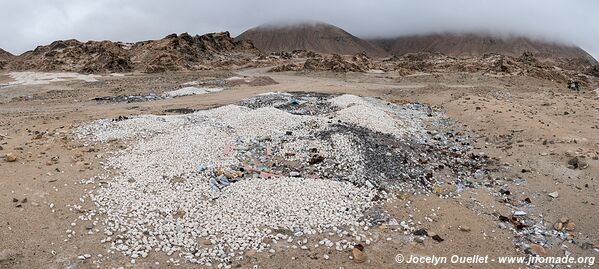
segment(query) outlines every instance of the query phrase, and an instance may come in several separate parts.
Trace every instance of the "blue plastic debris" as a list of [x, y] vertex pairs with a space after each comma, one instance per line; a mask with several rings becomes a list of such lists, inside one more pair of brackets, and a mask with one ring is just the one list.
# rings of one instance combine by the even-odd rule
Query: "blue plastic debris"
[[207, 168], [208, 167], [202, 164], [196, 166], [196, 171], [198, 172], [202, 172], [206, 170]]
[[231, 184], [229, 180], [223, 175], [221, 175], [215, 178], [215, 177], [210, 178], [210, 182], [209, 180], [211, 190], [214, 192], [216, 192], [230, 185]]
[[290, 103], [293, 105], [298, 105], [300, 104], [298, 100], [297, 100], [295, 96], [292, 96], [291, 99]]

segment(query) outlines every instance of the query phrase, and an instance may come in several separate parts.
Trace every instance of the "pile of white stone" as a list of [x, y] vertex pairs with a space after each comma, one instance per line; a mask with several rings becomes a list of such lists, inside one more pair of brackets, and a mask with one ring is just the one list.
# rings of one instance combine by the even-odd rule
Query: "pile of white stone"
[[12, 72], [8, 74], [14, 81], [10, 82], [9, 85], [37, 85], [48, 84], [52, 82], [56, 82], [72, 80], [81, 80], [87, 82], [94, 82], [98, 81], [97, 79], [101, 77], [100, 75], [82, 74], [77, 73], [59, 72], [54, 73], [40, 72]]
[[216, 92], [219, 92], [225, 89], [221, 88], [215, 88], [199, 87], [195, 87], [189, 86], [191, 87], [185, 87], [177, 90], [165, 92], [162, 97], [177, 97], [194, 95], [198, 95]]
[[[212, 168], [240, 165], [238, 157], [244, 154], [245, 145], [259, 138], [273, 144], [280, 143], [288, 131], [299, 137], [308, 137], [319, 130], [325, 130], [340, 120], [401, 138], [406, 135], [417, 135], [424, 132], [421, 120], [426, 117], [426, 113], [417, 110], [399, 113], [390, 105], [378, 100], [345, 95], [329, 100], [340, 109], [330, 115], [312, 116], [294, 115], [273, 107], [253, 108], [231, 105], [184, 115], [166, 116], [141, 116], [120, 121], [100, 120], [75, 130], [81, 139], [88, 139], [101, 143], [115, 139], [125, 141], [129, 146], [122, 150], [110, 153], [104, 168], [118, 173], [108, 184], [96, 189], [89, 194], [98, 209], [87, 212], [87, 220], [100, 215], [106, 237], [103, 242], [111, 244], [111, 248], [135, 259], [149, 255], [154, 251], [168, 254], [179, 253], [191, 262], [203, 264], [221, 264], [226, 267], [232, 258], [242, 258], [245, 251], [274, 251], [273, 244], [298, 240], [303, 236], [324, 233], [345, 233], [361, 239], [356, 241], [341, 239], [337, 242], [337, 249], [342, 250], [349, 245], [371, 239], [362, 233], [369, 223], [363, 220], [363, 212], [374, 204], [372, 200], [378, 191], [364, 187], [358, 187], [346, 181], [297, 177], [244, 178], [217, 192], [210, 189], [210, 171], [197, 170], [197, 165]], [[344, 157], [348, 169], [360, 161], [350, 138], [343, 134], [334, 134], [332, 145], [325, 149], [332, 155]], [[296, 143], [280, 151], [295, 151], [302, 145]], [[304, 141], [306, 145], [323, 143], [317, 141]], [[282, 230], [289, 231], [292, 236], [277, 232]], [[327, 239], [327, 248], [334, 244]]]

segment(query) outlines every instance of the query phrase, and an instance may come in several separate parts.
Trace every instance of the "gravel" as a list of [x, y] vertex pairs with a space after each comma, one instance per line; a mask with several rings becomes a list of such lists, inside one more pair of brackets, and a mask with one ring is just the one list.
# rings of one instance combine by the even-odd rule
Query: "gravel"
[[[377, 99], [345, 95], [334, 97], [322, 95], [269, 93], [242, 100], [239, 105], [230, 105], [183, 115], [162, 116], [146, 115], [116, 121], [108, 119], [96, 121], [76, 129], [79, 138], [103, 143], [117, 139], [127, 144], [124, 149], [109, 153], [109, 158], [102, 165], [113, 175], [107, 184], [100, 184], [95, 178], [84, 182], [100, 186], [88, 194], [97, 207], [83, 215], [82, 220], [94, 220], [99, 216], [106, 236], [102, 243], [110, 244], [111, 249], [133, 258], [145, 257], [153, 252], [178, 253], [191, 263], [230, 265], [233, 257], [242, 257], [244, 251], [273, 251], [272, 245], [302, 241], [302, 237], [315, 234], [346, 234], [372, 241], [368, 227], [386, 221], [398, 222], [385, 216], [383, 211], [370, 215], [382, 199], [392, 199], [387, 188], [422, 186], [429, 189], [436, 180], [429, 169], [441, 162], [448, 166], [456, 164], [456, 169], [469, 171], [456, 176], [459, 180], [475, 174], [475, 163], [455, 157], [461, 152], [456, 144], [443, 137], [435, 140], [424, 125], [440, 122], [440, 115], [431, 115], [430, 108], [420, 105], [393, 105]], [[327, 238], [325, 245], [344, 252], [356, 242], [345, 240], [330, 242]], [[265, 243], [264, 238], [274, 239], [273, 243]]]
[[48, 84], [52, 82], [55, 82], [71, 80], [81, 80], [87, 82], [98, 82], [97, 78], [102, 77], [99, 75], [94, 75], [74, 73], [60, 72], [56, 73], [34, 72], [10, 72], [9, 75], [14, 81], [10, 82], [9, 85], [35, 85]]
[[197, 95], [215, 92], [218, 92], [224, 90], [223, 88], [215, 88], [195, 87], [185, 87], [180, 89], [172, 91], [165, 92], [163, 95], [165, 97], [176, 97], [193, 95]]

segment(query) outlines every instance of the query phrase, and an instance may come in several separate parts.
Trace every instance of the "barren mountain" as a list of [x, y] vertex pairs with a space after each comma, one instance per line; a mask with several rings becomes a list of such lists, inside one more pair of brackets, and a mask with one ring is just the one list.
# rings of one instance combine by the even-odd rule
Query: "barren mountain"
[[250, 40], [259, 49], [264, 52], [274, 52], [300, 50], [308, 50], [322, 53], [333, 54], [352, 55], [363, 52], [372, 57], [388, 55], [385, 51], [371, 43], [354, 36], [340, 28], [329, 24], [321, 23], [304, 23], [299, 24], [284, 26], [263, 25], [246, 31], [239, 35], [236, 39], [241, 40]]
[[17, 57], [8, 67], [17, 70], [66, 71], [87, 73], [140, 71], [151, 72], [182, 70], [204, 69], [206, 64], [219, 66], [236, 64], [245, 61], [247, 57], [256, 57], [259, 53], [250, 42], [243, 41], [234, 41], [227, 32], [192, 36], [186, 33], [180, 35], [172, 34], [162, 39], [130, 43], [103, 41], [94, 41], [82, 42], [75, 40], [56, 41], [46, 46], [40, 46]]
[[396, 55], [402, 55], [408, 53], [428, 52], [429, 53], [440, 53], [445, 55], [458, 57], [463, 56], [482, 56], [485, 54], [499, 54], [508, 56], [517, 57], [521, 55], [525, 52], [530, 52], [536, 57], [543, 60], [552, 59], [583, 59], [592, 63], [596, 63], [595, 59], [582, 49], [576, 46], [529, 39], [525, 37], [497, 37], [485, 34], [468, 33], [462, 34], [457, 34], [445, 33], [443, 34], [436, 34], [405, 36], [389, 39], [376, 39], [371, 41], [384, 49], [390, 53]]

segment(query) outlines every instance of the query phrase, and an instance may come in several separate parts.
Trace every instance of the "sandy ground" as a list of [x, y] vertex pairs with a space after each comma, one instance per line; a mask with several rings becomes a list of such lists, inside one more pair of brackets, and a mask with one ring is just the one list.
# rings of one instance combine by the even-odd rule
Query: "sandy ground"
[[[350, 93], [363, 96], [376, 96], [395, 102], [420, 102], [435, 106], [456, 121], [464, 131], [474, 134], [476, 149], [500, 160], [503, 168], [497, 172], [496, 177], [522, 177], [526, 183], [509, 185], [511, 202], [530, 199], [529, 214], [540, 216], [551, 224], [564, 216], [576, 224], [575, 236], [577, 244], [566, 242], [546, 247], [547, 256], [564, 256], [564, 247], [576, 257], [599, 255], [584, 242], [599, 246], [598, 210], [599, 152], [599, 101], [594, 91], [572, 92], [564, 86], [552, 82], [520, 77], [495, 78], [474, 74], [433, 74], [405, 77], [388, 74], [280, 73], [265, 73], [265, 68], [232, 72], [192, 72], [161, 74], [130, 74], [126, 76], [104, 76], [98, 82], [66, 81], [42, 85], [0, 87], [0, 155], [12, 152], [20, 158], [15, 162], [0, 161], [0, 268], [158, 268], [179, 268], [198, 267], [183, 262], [179, 267], [165, 261], [172, 258], [156, 253], [132, 265], [127, 257], [117, 254], [106, 256], [106, 245], [100, 244], [101, 235], [85, 235], [87, 228], [69, 225], [81, 214], [67, 207], [77, 202], [88, 186], [77, 184], [81, 180], [98, 174], [103, 152], [72, 137], [73, 128], [95, 119], [142, 114], [165, 114], [166, 109], [183, 108], [202, 109], [233, 103], [255, 94], [274, 91], [303, 91], [333, 93]], [[280, 251], [274, 254], [260, 253], [234, 263], [232, 267], [286, 268], [407, 268], [395, 262], [396, 254], [447, 256], [455, 255], [524, 256], [514, 245], [515, 236], [510, 230], [498, 228], [497, 214], [510, 215], [511, 211], [504, 200], [484, 188], [465, 190], [460, 198], [442, 199], [435, 195], [406, 195], [403, 199], [385, 206], [398, 221], [410, 215], [424, 228], [441, 236], [446, 241], [438, 242], [429, 239], [419, 244], [401, 232], [380, 228], [380, 240], [365, 248], [368, 260], [358, 265], [348, 258], [350, 253], [321, 249]], [[212, 78], [226, 78], [234, 75], [245, 76], [268, 75], [280, 84], [261, 86], [239, 85], [217, 93], [138, 103], [110, 103], [91, 101], [94, 97], [159, 93], [179, 88], [187, 82]], [[522, 268], [522, 265], [502, 265], [492, 262], [484, 265], [463, 264], [419, 265], [423, 268]], [[589, 166], [583, 170], [568, 169], [567, 162], [573, 155], [586, 155]], [[86, 252], [95, 257], [81, 261], [77, 257]], [[10, 78], [0, 73], [0, 83], [10, 83]], [[77, 231], [73, 238], [66, 237], [68, 228]], [[468, 226], [471, 230], [467, 232], [458, 230], [458, 226]], [[560, 194], [556, 199], [547, 194], [556, 191]], [[330, 255], [329, 261], [322, 258], [324, 253]], [[576, 263], [572, 268], [585, 267]], [[588, 268], [598, 268], [596, 263]]]

